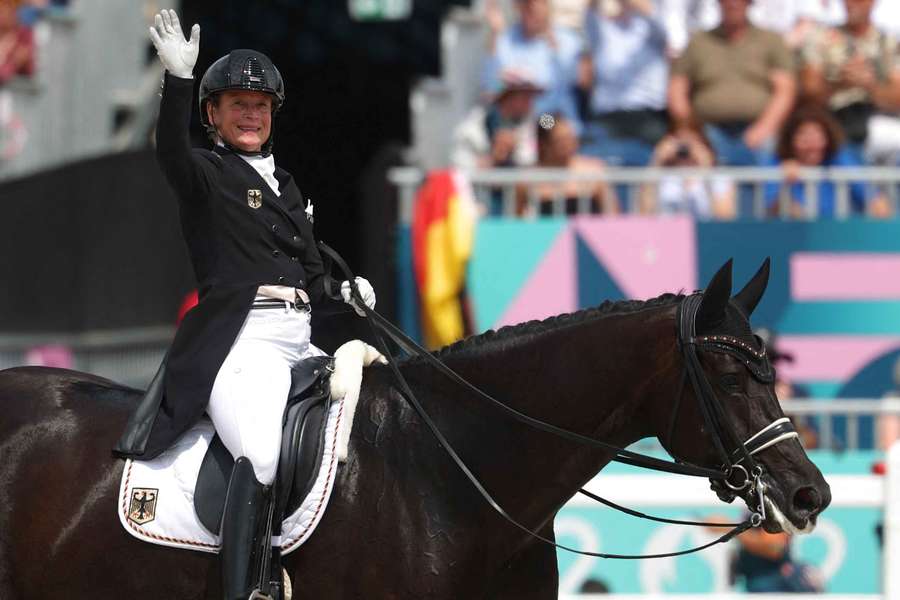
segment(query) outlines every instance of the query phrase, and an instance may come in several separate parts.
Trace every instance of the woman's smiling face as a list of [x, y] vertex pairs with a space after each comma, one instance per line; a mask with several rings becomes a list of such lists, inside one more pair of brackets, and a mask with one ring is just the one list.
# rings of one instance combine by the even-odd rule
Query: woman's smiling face
[[229, 90], [220, 93], [214, 101], [208, 103], [209, 119], [213, 124], [222, 140], [233, 147], [246, 152], [258, 152], [270, 137], [272, 117], [272, 99], [269, 94], [257, 91]]

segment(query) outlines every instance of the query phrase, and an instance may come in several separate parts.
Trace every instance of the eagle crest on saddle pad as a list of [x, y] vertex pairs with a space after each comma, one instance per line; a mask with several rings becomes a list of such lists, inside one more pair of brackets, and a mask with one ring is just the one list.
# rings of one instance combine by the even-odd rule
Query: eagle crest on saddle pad
[[[201, 518], [195, 499], [206, 492], [197, 488], [199, 475], [215, 435], [213, 424], [208, 418], [203, 418], [187, 431], [162, 455], [147, 461], [126, 460], [121, 480], [117, 513], [120, 523], [129, 534], [143, 541], [164, 546], [213, 553], [219, 552], [220, 542], [218, 532], [208, 528]], [[357, 339], [346, 343], [337, 350], [333, 359], [334, 373], [327, 385], [330, 398], [313, 395], [291, 406], [299, 409], [306, 400], [321, 408], [321, 420], [317, 423], [309, 420], [293, 421], [296, 431], [309, 430], [311, 438], [297, 438], [298, 448], [303, 439], [312, 440], [322, 451], [307, 454], [320, 459], [317, 468], [308, 469], [309, 480], [301, 480], [305, 495], [297, 498], [299, 504], [286, 510], [281, 522], [280, 533], [272, 536], [272, 545], [278, 547], [282, 555], [287, 555], [305, 542], [321, 520], [334, 486], [339, 462], [346, 460], [353, 418], [360, 391], [363, 367], [386, 360], [374, 349]], [[301, 469], [288, 469], [296, 476]], [[312, 357], [306, 361], [315, 361], [323, 357]], [[318, 368], [314, 362], [307, 368]]]
[[139, 525], [149, 523], [155, 519], [158, 494], [158, 489], [146, 488], [136, 488], [132, 491], [128, 515], [128, 519]]

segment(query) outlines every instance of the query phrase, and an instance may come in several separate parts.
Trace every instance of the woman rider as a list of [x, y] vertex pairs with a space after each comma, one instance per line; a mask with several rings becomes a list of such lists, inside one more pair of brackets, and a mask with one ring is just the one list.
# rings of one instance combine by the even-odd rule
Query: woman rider
[[[221, 530], [221, 554], [225, 599], [247, 598], [259, 590], [261, 553], [270, 551], [269, 542], [258, 533], [267, 529], [268, 507], [279, 455], [282, 419], [291, 381], [291, 369], [300, 359], [322, 353], [310, 343], [310, 304], [325, 299], [332, 283], [325, 272], [299, 190], [291, 175], [275, 165], [272, 153], [272, 117], [284, 101], [284, 86], [280, 73], [266, 56], [253, 50], [235, 50], [211, 65], [200, 82], [200, 116], [213, 142], [213, 150], [191, 148], [189, 138], [194, 67], [199, 51], [199, 25], [194, 25], [186, 42], [175, 11], [161, 10], [149, 35], [166, 70], [157, 131], [157, 158], [178, 199], [182, 228], [199, 285], [200, 304], [186, 316], [175, 337], [162, 375], [158, 375], [147, 394], [161, 396], [159, 409], [134, 415], [115, 453], [145, 460], [158, 455], [207, 412], [225, 446], [237, 460], [229, 482]], [[366, 279], [356, 278], [362, 299], [371, 308], [375, 303], [374, 291]], [[351, 298], [349, 281], [340, 285], [342, 299], [364, 315]]]

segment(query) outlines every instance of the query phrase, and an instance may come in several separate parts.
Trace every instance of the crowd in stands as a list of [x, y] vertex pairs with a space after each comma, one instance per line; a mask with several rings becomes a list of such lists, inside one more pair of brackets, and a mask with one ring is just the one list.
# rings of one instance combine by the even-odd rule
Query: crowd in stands
[[[808, 207], [809, 186], [799, 180], [803, 167], [844, 167], [900, 164], [900, 45], [893, 31], [900, 33], [900, 3], [888, 0], [512, 0], [484, 0], [488, 34], [481, 83], [483, 100], [455, 130], [452, 163], [465, 168], [552, 166], [599, 170], [610, 166], [780, 167], [783, 177], [764, 186], [765, 207], [772, 215], [835, 216], [838, 186], [826, 180], [814, 185], [818, 204]], [[701, 218], [729, 219], [739, 216], [747, 189], [722, 177], [665, 177], [657, 183], [641, 186], [637, 207], [644, 212], [691, 212]], [[614, 189], [598, 186], [573, 194], [571, 189], [519, 191], [518, 211], [540, 213], [543, 199], [587, 195], [589, 212], [614, 212], [621, 207]], [[893, 210], [885, 191], [862, 182], [848, 185], [851, 213], [887, 217]], [[521, 199], [526, 193], [537, 199], [539, 209]], [[558, 135], [543, 131], [556, 126], [564, 130]]]
[[58, 11], [66, 11], [69, 0], [0, 0], [0, 161], [10, 159], [19, 153], [24, 145], [28, 135], [14, 110], [12, 98], [7, 89], [10, 82], [15, 78], [30, 78], [35, 74], [36, 58], [36, 42], [33, 28], [45, 14]]

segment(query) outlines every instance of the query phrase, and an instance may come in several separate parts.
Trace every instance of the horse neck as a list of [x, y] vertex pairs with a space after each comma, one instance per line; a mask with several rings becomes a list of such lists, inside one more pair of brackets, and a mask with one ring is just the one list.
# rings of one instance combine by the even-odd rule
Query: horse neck
[[[562, 325], [519, 339], [501, 340], [469, 353], [447, 357], [447, 362], [471, 382], [513, 408], [538, 419], [620, 447], [660, 432], [661, 414], [671, 401], [677, 382], [674, 306], [662, 306], [624, 314], [610, 315], [587, 322]], [[508, 415], [477, 398], [469, 396], [466, 403], [478, 414], [465, 425], [475, 429], [469, 437], [481, 446], [475, 465], [478, 471], [518, 514], [529, 513], [536, 519], [560, 506], [611, 459], [613, 454], [577, 444], [517, 422]]]

